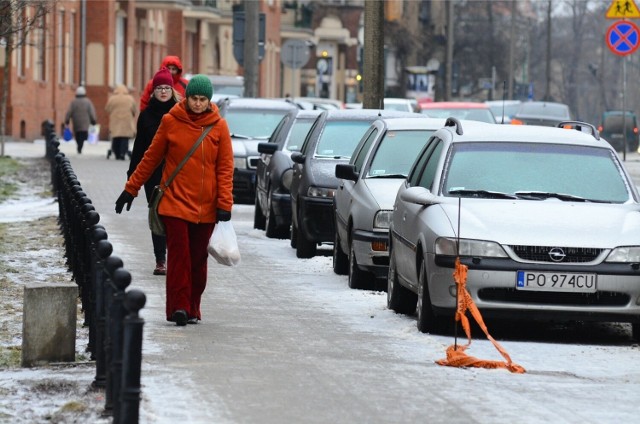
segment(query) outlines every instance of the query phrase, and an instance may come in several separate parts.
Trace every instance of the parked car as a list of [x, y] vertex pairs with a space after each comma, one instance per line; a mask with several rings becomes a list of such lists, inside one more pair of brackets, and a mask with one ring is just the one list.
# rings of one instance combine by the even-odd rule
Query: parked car
[[420, 112], [432, 118], [440, 118], [445, 119], [449, 117], [453, 117], [459, 119], [480, 121], [490, 123], [496, 123], [496, 120], [488, 105], [480, 102], [424, 102], [419, 104]]
[[309, 258], [315, 256], [318, 243], [333, 242], [334, 237], [333, 208], [333, 197], [339, 181], [335, 176], [335, 164], [348, 162], [356, 146], [373, 121], [382, 116], [415, 117], [420, 119], [421, 115], [394, 111], [362, 110], [344, 110], [324, 110], [315, 120], [299, 152], [292, 152], [291, 157], [294, 163], [291, 190], [292, 224], [291, 233], [291, 246], [296, 248], [297, 258]]
[[338, 100], [326, 98], [310, 97], [297, 97], [295, 98], [290, 98], [289, 101], [295, 103], [299, 108], [307, 110], [309, 109], [314, 110], [325, 110], [344, 109], [345, 107], [343, 102]]
[[523, 102], [511, 120], [511, 124], [518, 125], [535, 125], [556, 127], [561, 121], [567, 121], [572, 119], [570, 109], [568, 105], [555, 102], [533, 101]]
[[257, 164], [256, 196], [254, 216], [254, 228], [266, 230], [266, 237], [271, 238], [289, 238], [291, 222], [291, 203], [290, 188], [293, 171], [292, 167], [293, 163], [290, 157], [292, 151], [299, 151], [306, 135], [316, 117], [320, 114], [322, 110], [304, 110], [294, 109], [287, 113], [271, 136], [268, 142], [262, 142], [257, 145], [260, 158]]
[[621, 111], [607, 111], [603, 113], [601, 124], [598, 129], [601, 136], [609, 142], [616, 151], [622, 152], [625, 144], [625, 129], [626, 131], [626, 143], [627, 151], [637, 151], [639, 144], [639, 134], [636, 114], [630, 111], [625, 112]]
[[274, 100], [258, 98], [224, 98], [217, 102], [222, 117], [226, 119], [231, 134], [234, 156], [234, 167], [233, 189], [234, 201], [238, 203], [255, 203], [256, 168], [259, 158], [259, 154], [257, 150], [257, 144], [261, 141], [268, 140], [271, 135], [286, 113], [297, 108], [293, 105], [283, 100]]
[[466, 288], [483, 316], [507, 319], [577, 320], [631, 322], [634, 339], [640, 338], [640, 206], [638, 192], [617, 154], [592, 125], [584, 123], [570, 125], [582, 131], [534, 126], [495, 126], [449, 119], [444, 128], [436, 131], [415, 162], [406, 180], [399, 188], [390, 225], [390, 257], [387, 300], [389, 308], [401, 313], [413, 313], [417, 309], [417, 324], [421, 332], [437, 330], [445, 316], [452, 320], [456, 306], [456, 287], [452, 275], [457, 257], [468, 269]]
[[394, 110], [406, 112], [415, 112], [416, 106], [415, 101], [410, 99], [402, 98], [383, 98], [384, 106], [384, 110]]
[[484, 102], [487, 104], [491, 110], [497, 122], [503, 124], [510, 124], [513, 117], [518, 110], [522, 102], [519, 100], [493, 100]]
[[333, 250], [333, 270], [338, 274], [348, 274], [348, 283], [350, 288], [372, 288], [376, 279], [387, 278], [388, 260], [388, 228], [397, 190], [406, 177], [410, 168], [421, 149], [427, 142], [433, 132], [444, 125], [445, 119], [383, 118], [374, 122], [357, 146], [348, 164], [337, 164], [335, 170], [336, 177], [341, 179], [334, 197], [335, 231]]

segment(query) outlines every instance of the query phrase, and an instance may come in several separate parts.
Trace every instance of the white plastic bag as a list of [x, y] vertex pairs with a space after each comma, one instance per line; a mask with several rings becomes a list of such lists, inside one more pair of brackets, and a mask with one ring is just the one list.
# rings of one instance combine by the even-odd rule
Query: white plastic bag
[[101, 124], [94, 124], [96, 125], [91, 125], [88, 130], [88, 140], [87, 140], [89, 144], [95, 144], [99, 141], [100, 125]]
[[232, 223], [229, 221], [221, 221], [216, 224], [208, 245], [208, 253], [220, 264], [228, 266], [237, 266], [240, 262], [240, 254], [237, 242], [237, 238]]

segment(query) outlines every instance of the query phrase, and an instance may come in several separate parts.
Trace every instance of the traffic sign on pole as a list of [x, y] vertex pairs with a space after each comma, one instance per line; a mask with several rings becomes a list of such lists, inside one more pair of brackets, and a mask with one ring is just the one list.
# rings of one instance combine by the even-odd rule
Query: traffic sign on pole
[[637, 6], [633, 0], [614, 0], [608, 9], [605, 15], [607, 19], [619, 19], [640, 18], [640, 11]]
[[616, 22], [609, 27], [606, 36], [606, 41], [610, 50], [617, 55], [624, 56], [634, 53], [638, 48], [640, 44], [640, 30], [637, 25], [629, 21], [622, 20]]

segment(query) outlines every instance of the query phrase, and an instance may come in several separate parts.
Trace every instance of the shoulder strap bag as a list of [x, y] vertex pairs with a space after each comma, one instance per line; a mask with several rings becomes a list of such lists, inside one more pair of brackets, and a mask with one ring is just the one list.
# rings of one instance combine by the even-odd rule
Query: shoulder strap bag
[[165, 227], [158, 213], [158, 207], [165, 191], [173, 181], [177, 174], [201, 143], [213, 126], [207, 126], [203, 131], [199, 138], [173, 172], [166, 182], [155, 186], [148, 205], [149, 209], [148, 214], [149, 228], [153, 234], [163, 236], [165, 235]]

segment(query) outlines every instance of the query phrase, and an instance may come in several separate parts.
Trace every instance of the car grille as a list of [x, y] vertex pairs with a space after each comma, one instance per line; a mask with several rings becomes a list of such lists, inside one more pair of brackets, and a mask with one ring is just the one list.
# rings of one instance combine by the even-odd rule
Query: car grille
[[[515, 245], [509, 246], [517, 257], [525, 261], [541, 262], [564, 263], [585, 263], [595, 261], [604, 249], [598, 248], [582, 248], [570, 247], [548, 246], [537, 246]], [[559, 256], [552, 254], [560, 251], [565, 255], [559, 260]]]
[[532, 291], [518, 290], [511, 288], [487, 288], [478, 290], [478, 297], [484, 301], [491, 301], [515, 303], [549, 305], [582, 306], [624, 306], [628, 304], [630, 299], [627, 294], [612, 292], [600, 291], [596, 293], [582, 293], [552, 292]]

